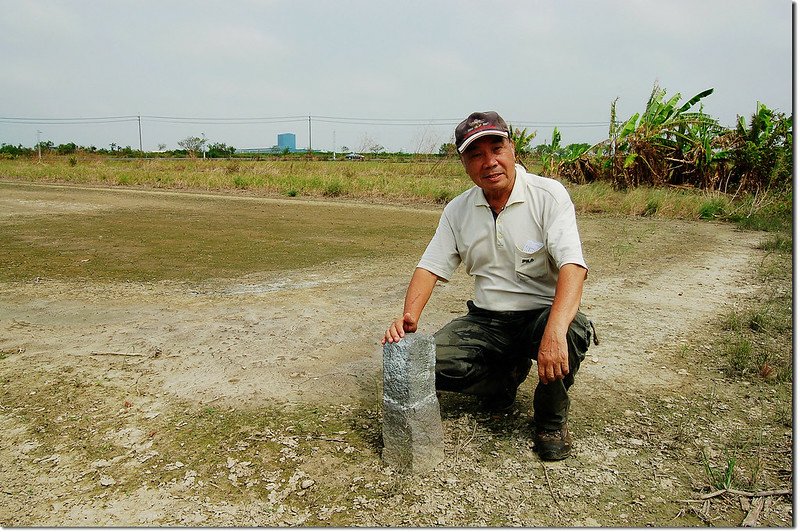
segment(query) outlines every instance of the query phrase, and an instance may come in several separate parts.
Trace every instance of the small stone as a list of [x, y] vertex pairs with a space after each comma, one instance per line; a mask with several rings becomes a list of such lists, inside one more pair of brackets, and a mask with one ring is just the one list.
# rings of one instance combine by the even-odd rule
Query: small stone
[[301, 482], [300, 488], [305, 490], [309, 488], [315, 484], [315, 481], [311, 479], [306, 479]]
[[105, 476], [101, 476], [100, 480], [100, 484], [105, 487], [113, 486], [116, 482], [112, 477], [103, 475]]

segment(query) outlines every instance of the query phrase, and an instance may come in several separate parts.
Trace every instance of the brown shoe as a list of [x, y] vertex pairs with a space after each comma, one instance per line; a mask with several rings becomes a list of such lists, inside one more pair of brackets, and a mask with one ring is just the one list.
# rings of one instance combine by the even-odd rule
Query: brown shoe
[[541, 459], [545, 461], [555, 461], [562, 460], [568, 457], [570, 453], [572, 444], [572, 439], [566, 424], [557, 430], [537, 430], [534, 435], [534, 442], [536, 450]]

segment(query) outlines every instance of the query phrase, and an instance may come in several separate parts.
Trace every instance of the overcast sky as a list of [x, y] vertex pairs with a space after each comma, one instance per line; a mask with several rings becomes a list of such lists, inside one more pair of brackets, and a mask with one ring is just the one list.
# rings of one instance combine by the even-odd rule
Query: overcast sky
[[[408, 152], [433, 151], [451, 139], [454, 125], [474, 110], [497, 110], [510, 124], [538, 131], [534, 144], [550, 140], [555, 124], [562, 133], [562, 143], [602, 141], [607, 135], [611, 102], [618, 97], [617, 116], [624, 119], [643, 109], [655, 82], [686, 99], [709, 87], [715, 92], [704, 100], [705, 111], [731, 127], [739, 114], [750, 118], [758, 100], [789, 115], [792, 111], [792, 3], [788, 0], [527, 0], [493, 1], [417, 0], [227, 0], [223, 1], [125, 0], [0, 0], [0, 143], [34, 145], [38, 139], [108, 147], [110, 143], [138, 148], [140, 115], [144, 150], [152, 150], [162, 143], [173, 149], [179, 140], [193, 134], [241, 148], [273, 146], [279, 133], [296, 133], [298, 147], [308, 147], [310, 115], [314, 149], [364, 149], [368, 143]], [[107, 117], [124, 117], [121, 122], [96, 123]], [[69, 123], [74, 118], [90, 119], [81, 124]]]

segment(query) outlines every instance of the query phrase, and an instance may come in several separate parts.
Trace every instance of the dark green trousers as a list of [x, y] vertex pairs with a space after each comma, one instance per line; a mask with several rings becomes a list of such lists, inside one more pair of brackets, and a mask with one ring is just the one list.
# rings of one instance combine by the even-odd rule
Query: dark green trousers
[[[467, 301], [468, 314], [452, 321], [434, 335], [436, 346], [436, 389], [486, 397], [514, 397], [517, 388], [526, 378], [531, 366], [531, 359], [536, 359], [550, 308], [522, 311], [499, 312], [482, 309]], [[578, 312], [570, 326], [567, 336], [570, 372], [565, 378], [546, 385], [539, 382], [534, 393], [534, 423], [539, 430], [558, 430], [567, 420], [570, 402], [567, 391], [574, 382], [574, 378], [589, 347], [592, 336], [591, 323], [583, 313]]]

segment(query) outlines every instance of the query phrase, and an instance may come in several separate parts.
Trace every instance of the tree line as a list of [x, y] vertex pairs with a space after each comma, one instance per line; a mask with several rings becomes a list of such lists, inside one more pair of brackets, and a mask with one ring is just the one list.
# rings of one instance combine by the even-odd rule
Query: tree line
[[[38, 154], [74, 155], [80, 153], [127, 157], [153, 156], [154, 152], [144, 152], [129, 146], [124, 147], [111, 142], [108, 148], [99, 148], [95, 146], [82, 146], [72, 142], [59, 144], [46, 140], [38, 143], [32, 147], [26, 147], [22, 145], [0, 144], [0, 157], [12, 158], [19, 157], [32, 157]], [[165, 145], [159, 145], [157, 155], [165, 157], [196, 157], [203, 156], [211, 158], [223, 158], [230, 157], [236, 152], [236, 148], [221, 142], [210, 143], [205, 139], [198, 137], [190, 136], [177, 142], [179, 149], [167, 150]]]

